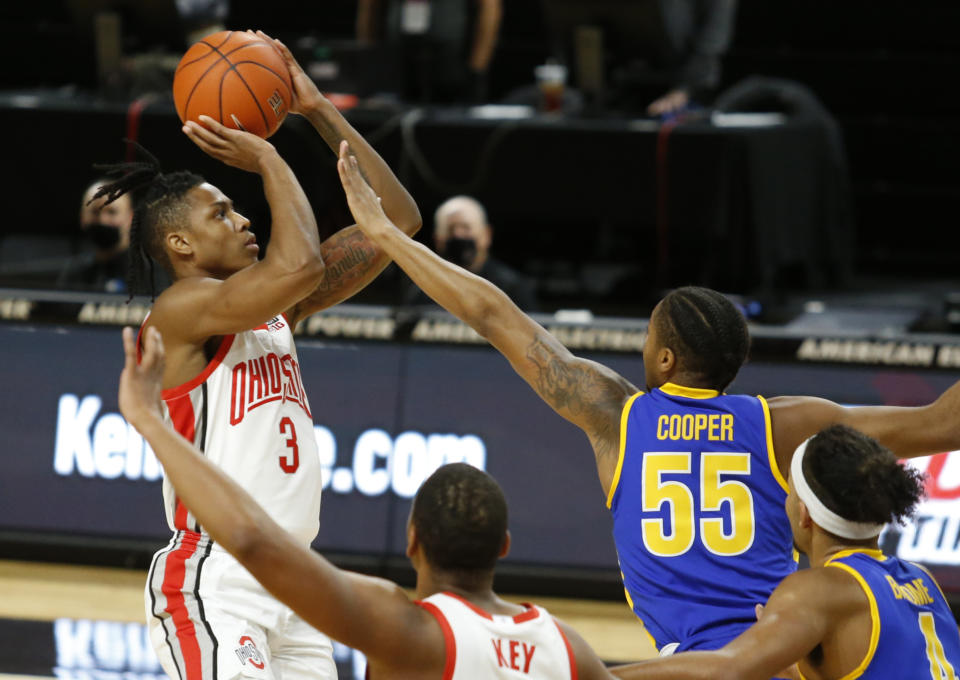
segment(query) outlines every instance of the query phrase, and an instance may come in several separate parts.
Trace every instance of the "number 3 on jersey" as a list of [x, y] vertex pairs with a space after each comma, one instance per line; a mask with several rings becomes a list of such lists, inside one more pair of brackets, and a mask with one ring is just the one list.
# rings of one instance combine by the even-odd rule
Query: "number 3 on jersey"
[[295, 473], [299, 466], [299, 449], [297, 439], [297, 434], [292, 420], [288, 417], [283, 417], [280, 421], [279, 426], [280, 434], [288, 437], [286, 441], [286, 445], [291, 451], [289, 454], [279, 457], [279, 463], [282, 470], [289, 474]]
[[[709, 552], [722, 556], [733, 556], [741, 554], [750, 548], [754, 540], [755, 529], [753, 497], [749, 489], [743, 482], [732, 480], [720, 481], [723, 475], [750, 475], [750, 453], [715, 453], [703, 452], [700, 457], [700, 512], [721, 512], [727, 503], [731, 529], [730, 533], [724, 533], [724, 520], [723, 516], [701, 517], [699, 521], [700, 539]], [[661, 512], [665, 503], [668, 509], [670, 534], [666, 534], [667, 522], [662, 518], [646, 518], [641, 521], [644, 544], [652, 554], [663, 557], [680, 556], [692, 547], [695, 538], [696, 514], [694, 495], [689, 486], [679, 481], [663, 479], [664, 475], [692, 473], [692, 453], [661, 453], [645, 452], [643, 460], [643, 512]]]

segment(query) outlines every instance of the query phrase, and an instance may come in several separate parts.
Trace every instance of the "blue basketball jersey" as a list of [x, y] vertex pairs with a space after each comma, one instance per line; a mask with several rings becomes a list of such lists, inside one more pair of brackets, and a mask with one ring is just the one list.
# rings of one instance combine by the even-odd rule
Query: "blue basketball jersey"
[[841, 568], [855, 577], [869, 599], [873, 627], [868, 652], [858, 667], [845, 677], [866, 680], [957, 680], [956, 672], [960, 667], [960, 636], [952, 613], [938, 585], [928, 572], [913, 564], [894, 557], [884, 556], [879, 550], [852, 550], [841, 552], [826, 562], [826, 566]]
[[614, 536], [628, 603], [646, 627], [658, 649], [667, 643], [680, 643], [677, 651], [720, 648], [756, 621], [754, 605], [766, 602], [775, 587], [797, 567], [791, 531], [784, 507], [788, 487], [775, 462], [768, 406], [763, 398], [683, 387], [668, 383], [650, 392], [634, 395], [623, 408], [621, 422], [619, 459], [607, 501], [614, 519]]

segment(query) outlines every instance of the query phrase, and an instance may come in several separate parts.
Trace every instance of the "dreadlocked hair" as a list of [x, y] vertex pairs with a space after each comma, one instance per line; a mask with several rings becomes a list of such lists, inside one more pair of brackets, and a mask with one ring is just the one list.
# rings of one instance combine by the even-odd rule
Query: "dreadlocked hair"
[[674, 350], [681, 367], [700, 376], [713, 388], [722, 391], [733, 381], [746, 358], [750, 342], [749, 333], [744, 317], [734, 304], [719, 292], [706, 288], [686, 285], [671, 292], [661, 300], [658, 318], [658, 331], [662, 333], [662, 343]]
[[149, 294], [152, 300], [155, 296], [155, 263], [159, 263], [168, 273], [172, 275], [172, 266], [163, 245], [163, 238], [171, 227], [185, 220], [187, 207], [183, 199], [188, 191], [206, 181], [200, 175], [187, 171], [163, 173], [158, 159], [142, 146], [129, 140], [123, 140], [134, 145], [146, 160], [112, 164], [96, 164], [93, 168], [104, 171], [105, 177], [114, 180], [98, 188], [90, 202], [106, 197], [105, 205], [128, 193], [136, 197], [131, 227], [127, 274], [127, 287], [131, 298], [137, 294]]

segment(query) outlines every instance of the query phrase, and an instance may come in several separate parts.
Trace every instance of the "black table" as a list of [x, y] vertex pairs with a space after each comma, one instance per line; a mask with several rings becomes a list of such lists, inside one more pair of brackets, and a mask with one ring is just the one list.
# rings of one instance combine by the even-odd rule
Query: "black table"
[[[624, 300], [638, 299], [657, 286], [697, 283], [738, 291], [771, 289], [785, 276], [798, 273], [807, 284], [831, 280], [849, 268], [850, 225], [843, 211], [823, 132], [815, 123], [791, 120], [775, 125], [721, 127], [702, 120], [669, 126], [646, 120], [572, 119], [537, 117], [515, 120], [477, 118], [465, 110], [406, 111], [354, 110], [347, 116], [362, 133], [368, 134], [420, 204], [428, 236], [434, 208], [451, 193], [470, 193], [485, 203], [496, 231], [494, 251], [502, 260], [536, 274], [584, 281], [590, 269], [619, 268], [619, 280], [592, 289]], [[159, 99], [141, 108], [60, 94], [0, 94], [0, 124], [7, 133], [3, 149], [6, 164], [4, 233], [73, 234], [79, 196], [86, 183], [95, 177], [92, 162], [120, 160], [125, 150], [119, 139], [132, 135], [159, 156], [167, 170], [188, 167], [200, 172], [235, 198], [264, 233], [269, 220], [258, 178], [209, 160], [182, 135], [171, 102]], [[328, 233], [351, 221], [337, 181], [332, 155], [305, 121], [294, 118], [271, 140], [296, 170], [319, 216], [321, 232]]]

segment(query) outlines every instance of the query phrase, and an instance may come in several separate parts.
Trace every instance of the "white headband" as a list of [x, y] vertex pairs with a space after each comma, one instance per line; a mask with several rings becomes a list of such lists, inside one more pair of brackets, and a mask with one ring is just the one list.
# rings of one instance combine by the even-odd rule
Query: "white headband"
[[811, 489], [804, 476], [803, 469], [803, 460], [806, 449], [812, 437], [802, 443], [795, 451], [791, 465], [791, 475], [796, 493], [806, 506], [813, 521], [823, 529], [839, 537], [858, 540], [872, 538], [879, 535], [884, 528], [885, 524], [864, 523], [847, 520], [827, 508]]

